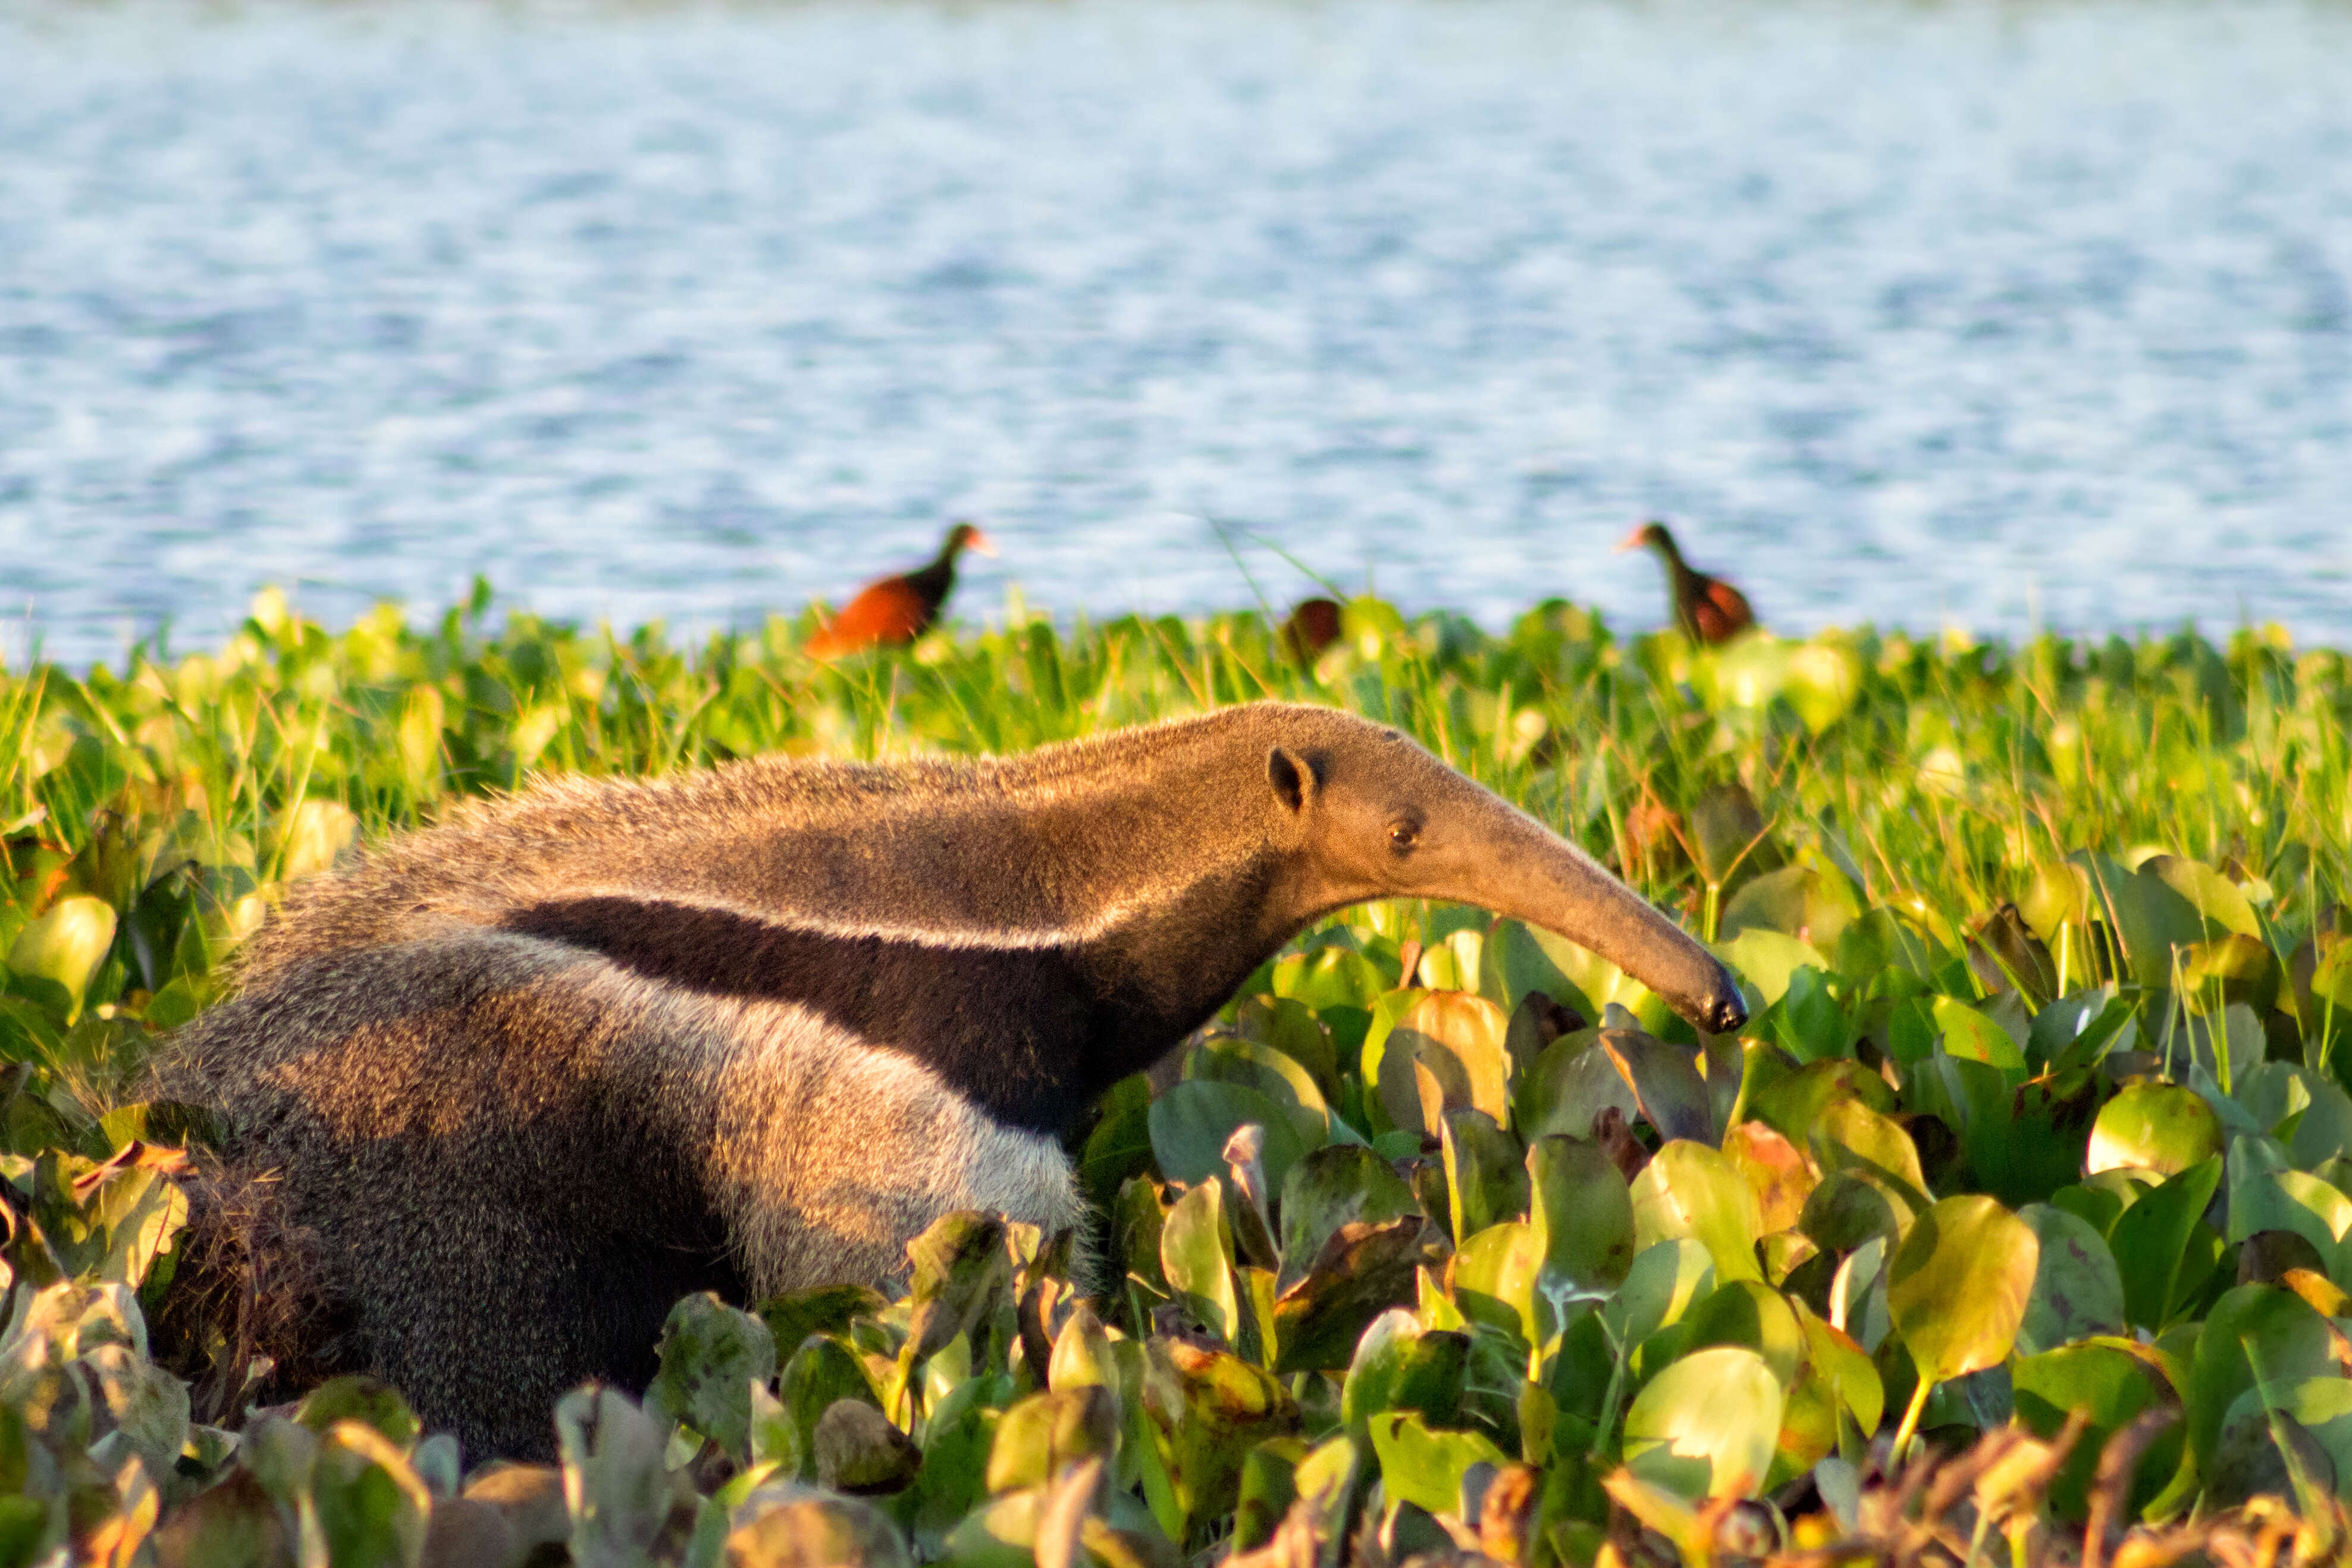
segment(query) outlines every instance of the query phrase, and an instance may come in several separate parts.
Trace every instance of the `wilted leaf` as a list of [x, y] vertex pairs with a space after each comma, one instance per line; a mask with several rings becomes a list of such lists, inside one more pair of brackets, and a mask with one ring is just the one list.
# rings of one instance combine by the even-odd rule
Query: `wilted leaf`
[[724, 1305], [714, 1294], [705, 1292], [681, 1299], [671, 1310], [659, 1343], [660, 1368], [646, 1394], [646, 1407], [711, 1438], [739, 1464], [748, 1463], [750, 1452], [750, 1384], [766, 1384], [775, 1372], [776, 1342], [761, 1319]]
[[1417, 1268], [1423, 1259], [1423, 1221], [1416, 1215], [1377, 1223], [1349, 1222], [1328, 1237], [1307, 1273], [1283, 1291], [1274, 1303], [1275, 1342], [1278, 1348], [1275, 1370], [1284, 1375], [1308, 1370], [1337, 1370], [1348, 1366], [1366, 1326], [1393, 1307], [1412, 1299]]
[[922, 1459], [914, 1443], [869, 1402], [853, 1396], [836, 1401], [824, 1411], [814, 1428], [812, 1446], [817, 1479], [827, 1489], [853, 1496], [882, 1495], [902, 1490], [914, 1478]]
[[1799, 1223], [1807, 1199], [1817, 1185], [1817, 1176], [1805, 1156], [1781, 1134], [1761, 1121], [1748, 1121], [1730, 1128], [1723, 1142], [1723, 1153], [1758, 1195], [1760, 1234], [1768, 1236], [1791, 1228]]
[[727, 1568], [911, 1568], [912, 1560], [898, 1531], [878, 1510], [857, 1500], [789, 1487], [762, 1487], [739, 1510], [739, 1521], [724, 1542]]
[[1162, 1337], [1147, 1342], [1143, 1404], [1175, 1502], [1187, 1522], [1188, 1533], [1233, 1510], [1237, 1500], [1239, 1470], [1243, 1457], [1260, 1440], [1296, 1433], [1300, 1422], [1296, 1406], [1274, 1378], [1232, 1355]]
[[900, 1352], [903, 1376], [992, 1312], [1009, 1289], [1011, 1268], [1003, 1218], [967, 1210], [952, 1212], [937, 1219], [907, 1247], [912, 1275], [908, 1299], [912, 1310], [909, 1334]]
[[1059, 1473], [1065, 1465], [1090, 1457], [1109, 1457], [1115, 1450], [1118, 1434], [1117, 1404], [1108, 1388], [1084, 1386], [1034, 1394], [1011, 1406], [1000, 1420], [988, 1462], [985, 1486], [992, 1493], [1043, 1484]]
[[1311, 1152], [1296, 1166], [1281, 1189], [1282, 1265], [1277, 1282], [1286, 1289], [1304, 1276], [1329, 1237], [1351, 1222], [1379, 1224], [1420, 1213], [1411, 1189], [1374, 1152], [1357, 1145], [1332, 1145]]

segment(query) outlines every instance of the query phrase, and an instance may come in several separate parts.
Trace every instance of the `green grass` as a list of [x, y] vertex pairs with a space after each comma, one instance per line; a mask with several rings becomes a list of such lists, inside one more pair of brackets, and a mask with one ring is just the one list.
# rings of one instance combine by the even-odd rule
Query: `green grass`
[[[2264, 627], [2231, 637], [1986, 644], [1866, 632], [1694, 651], [1674, 634], [1622, 637], [1576, 605], [1539, 605], [1504, 634], [1360, 600], [1342, 642], [1301, 669], [1257, 614], [1054, 626], [1013, 609], [999, 629], [935, 635], [908, 653], [817, 666], [790, 620], [698, 645], [489, 615], [484, 593], [432, 626], [385, 608], [332, 635], [268, 592], [223, 648], [110, 669], [0, 671], [0, 806], [12, 876], [0, 909], [8, 1169], [26, 1223], [8, 1246], [17, 1323], [0, 1356], [1, 1474], [21, 1436], [49, 1457], [16, 1515], [0, 1501], [0, 1563], [138, 1511], [141, 1484], [184, 1522], [224, 1475], [276, 1477], [240, 1502], [297, 1534], [350, 1510], [353, 1542], [400, 1542], [455, 1480], [446, 1456], [350, 1389], [323, 1391], [301, 1422], [248, 1426], [243, 1458], [203, 1427], [36, 1419], [41, 1377], [169, 1392], [92, 1348], [135, 1330], [40, 1329], [71, 1290], [112, 1280], [152, 1308], [171, 1287], [171, 1162], [95, 1163], [169, 1121], [136, 1102], [146, 1054], [229, 984], [237, 938], [342, 848], [548, 770], [641, 774], [773, 751], [851, 757], [1006, 751], [1262, 697], [1335, 703], [1392, 723], [1592, 851], [1730, 957], [1754, 993], [1748, 1036], [1705, 1048], [1645, 993], [1575, 950], [1468, 910], [1384, 905], [1332, 921], [1264, 974], [1165, 1095], [1123, 1084], [1074, 1153], [1106, 1211], [1115, 1286], [1078, 1313], [1039, 1238], [959, 1230], [939, 1247], [998, 1260], [944, 1350], [918, 1332], [925, 1275], [912, 1301], [772, 1303], [761, 1320], [684, 1307], [646, 1412], [573, 1411], [575, 1443], [668, 1442], [706, 1493], [646, 1527], [657, 1557], [702, 1563], [730, 1523], [898, 1542], [975, 1560], [1031, 1562], [1036, 1510], [1079, 1482], [1060, 1459], [1103, 1457], [1086, 1548], [1105, 1562], [1369, 1527], [1397, 1554], [1479, 1528], [1459, 1491], [1465, 1466], [1500, 1467], [1491, 1543], [1528, 1562], [1706, 1554], [1711, 1531], [1783, 1524], [1700, 1500], [1769, 1489], [1802, 1543], [1937, 1530], [2034, 1557], [2081, 1539], [2085, 1514], [2160, 1529], [2258, 1531], [2245, 1496], [2292, 1494], [2318, 1542], [2352, 1473], [2352, 1429], [2310, 1359], [2352, 1286], [2351, 955], [2338, 911], [2352, 841], [2347, 659]], [[911, 1481], [868, 1505], [774, 1488], [849, 1473], [816, 1418], [836, 1396], [877, 1405], [929, 1456]], [[2090, 1453], [2158, 1405], [2187, 1417], [2103, 1491]], [[2111, 1313], [2053, 1318], [2063, 1249], [2122, 1293]], [[1982, 1439], [1946, 1490], [1868, 1485]], [[2007, 1291], [2028, 1302], [2023, 1348], [1979, 1318]], [[318, 1449], [295, 1481], [254, 1458], [262, 1441]], [[2042, 1448], [2075, 1405], [2091, 1414], [2074, 1459]], [[637, 1461], [578, 1452], [590, 1497]], [[1559, 1031], [1537, 991], [1618, 1032]], [[1966, 1504], [1965, 1466], [1999, 1461], [2002, 1487]], [[1595, 1092], [1633, 1112], [1593, 1144]], [[1255, 1121], [1266, 1142], [1227, 1160], [1225, 1134]], [[1333, 1253], [1335, 1204], [1369, 1218]], [[1862, 1515], [1824, 1506], [1862, 1482]]]

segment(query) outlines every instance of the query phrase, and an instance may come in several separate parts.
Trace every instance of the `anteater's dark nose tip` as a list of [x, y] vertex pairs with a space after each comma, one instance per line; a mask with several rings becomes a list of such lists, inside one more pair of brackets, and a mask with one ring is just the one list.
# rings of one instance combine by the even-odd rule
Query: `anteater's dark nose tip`
[[1736, 992], [1729, 996], [1716, 1003], [1711, 1010], [1712, 1014], [1711, 1033], [1725, 1034], [1736, 1031], [1748, 1021], [1748, 1014], [1742, 999]]

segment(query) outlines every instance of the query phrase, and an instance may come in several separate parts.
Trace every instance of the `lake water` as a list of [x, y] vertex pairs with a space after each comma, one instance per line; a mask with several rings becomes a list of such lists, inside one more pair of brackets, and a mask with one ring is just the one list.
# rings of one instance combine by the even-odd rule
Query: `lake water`
[[479, 573], [540, 612], [680, 626], [743, 623], [925, 555], [951, 517], [982, 519], [1003, 549], [966, 578], [965, 615], [996, 614], [1011, 584], [1055, 611], [1186, 610], [1308, 592], [1299, 569], [1495, 623], [1553, 592], [1600, 603], [1627, 626], [1663, 617], [1655, 569], [1607, 548], [1643, 515], [1665, 515], [1782, 629], [1860, 622], [2089, 630], [2281, 619], [2305, 639], [2352, 640], [2352, 11], [2287, 4], [1972, 5], [1094, 0], [933, 8], [876, 2], [608, 13], [422, 5], [184, 10], [138, 0], [108, 9], [0, 8], [0, 608], [9, 658], [106, 658], [168, 618], [180, 648], [216, 639], [266, 581], [334, 624], [387, 595], [435, 610]]

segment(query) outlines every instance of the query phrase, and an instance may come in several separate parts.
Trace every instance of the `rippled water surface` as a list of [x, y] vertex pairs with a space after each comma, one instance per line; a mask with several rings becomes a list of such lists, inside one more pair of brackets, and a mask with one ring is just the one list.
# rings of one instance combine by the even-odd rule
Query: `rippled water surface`
[[1004, 552], [968, 578], [967, 614], [992, 613], [1009, 582], [1057, 610], [1187, 609], [1304, 590], [1284, 552], [1338, 582], [1499, 620], [1544, 593], [1595, 599], [1634, 625], [1663, 613], [1653, 568], [1607, 549], [1641, 514], [1664, 513], [1785, 628], [1860, 621], [2089, 629], [2280, 618], [2304, 637], [2352, 642], [2352, 13], [2277, 5], [1908, 8], [1878, 3], [1644, 6], [1511, 0], [1306, 5], [1100, 0], [939, 10], [878, 4], [572, 16], [439, 6], [181, 14], [136, 0], [125, 10], [0, 10], [0, 613], [60, 658], [106, 658], [168, 617], [178, 647], [215, 638], [269, 579], [332, 622], [386, 595], [437, 606], [478, 572], [541, 612], [700, 625], [742, 622], [926, 553], [950, 517], [983, 519]]

